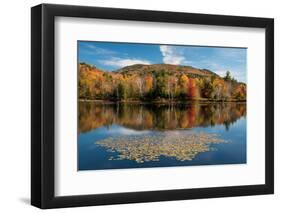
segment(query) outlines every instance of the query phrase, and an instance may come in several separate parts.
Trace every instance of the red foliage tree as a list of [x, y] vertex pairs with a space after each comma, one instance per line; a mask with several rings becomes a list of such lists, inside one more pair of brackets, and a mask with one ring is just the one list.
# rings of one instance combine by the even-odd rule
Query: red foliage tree
[[196, 88], [197, 90], [196, 85], [195, 79], [191, 78], [189, 78], [188, 89], [188, 93], [190, 98], [192, 98], [192, 99], [196, 97]]

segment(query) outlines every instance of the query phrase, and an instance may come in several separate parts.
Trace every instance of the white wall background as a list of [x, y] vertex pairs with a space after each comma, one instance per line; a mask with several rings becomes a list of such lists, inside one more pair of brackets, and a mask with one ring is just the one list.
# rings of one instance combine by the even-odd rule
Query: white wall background
[[[1, 2], [0, 13], [0, 38], [1, 67], [0, 72], [0, 130], [0, 163], [1, 167], [0, 180], [0, 212], [39, 212], [40, 210], [29, 205], [30, 189], [30, 7], [43, 2], [35, 0], [23, 1], [10, 0]], [[230, 1], [220, 0], [205, 1], [201, 0], [192, 1], [182, 0], [165, 1], [161, 0], [143, 0], [139, 1], [125, 0], [78, 0], [63, 0], [51, 1], [45, 0], [44, 3], [75, 4], [94, 6], [117, 7], [156, 10], [164, 10], [188, 12], [218, 14], [252, 16], [269, 17], [275, 18], [275, 96], [275, 181], [275, 195], [255, 196], [230, 198], [208, 199], [139, 204], [119, 205], [50, 210], [52, 212], [90, 212], [94, 211], [103, 212], [166, 212], [226, 212], [230, 213], [235, 212], [279, 212], [281, 208], [281, 146], [279, 142], [281, 138], [280, 130], [281, 126], [280, 111], [281, 107], [280, 84], [281, 76], [280, 72], [281, 64], [278, 59], [281, 54], [280, 40], [281, 36], [281, 15], [280, 11], [281, 5], [278, 0], [255, 1], [235, 0]]]

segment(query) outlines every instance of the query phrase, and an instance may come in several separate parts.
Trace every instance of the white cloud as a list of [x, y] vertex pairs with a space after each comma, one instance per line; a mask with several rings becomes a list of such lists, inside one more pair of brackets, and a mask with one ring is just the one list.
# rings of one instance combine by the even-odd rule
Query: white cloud
[[108, 130], [107, 131], [112, 134], [117, 134], [115, 133], [122, 135], [144, 135], [150, 133], [150, 131], [144, 130], [136, 130], [130, 129], [123, 127], [119, 126], [121, 127], [115, 128], [111, 128]]
[[123, 67], [132, 65], [137, 64], [151, 64], [151, 62], [147, 60], [139, 59], [122, 58], [112, 57], [114, 58], [112, 58], [108, 60], [101, 60], [100, 62], [104, 64], [104, 65], [116, 67]]
[[215, 70], [213, 71], [221, 77], [224, 77], [226, 74], [227, 70]]
[[244, 82], [246, 82], [246, 77], [245, 73], [239, 70], [221, 69], [223, 70], [212, 70], [221, 77], [225, 77], [227, 71], [230, 71], [231, 76], [233, 76], [236, 80]]
[[163, 62], [167, 64], [173, 64], [178, 65], [188, 63], [188, 62], [184, 56], [182, 54], [180, 50], [178, 50], [176, 49], [178, 48], [165, 45], [160, 45], [160, 50], [163, 57]]

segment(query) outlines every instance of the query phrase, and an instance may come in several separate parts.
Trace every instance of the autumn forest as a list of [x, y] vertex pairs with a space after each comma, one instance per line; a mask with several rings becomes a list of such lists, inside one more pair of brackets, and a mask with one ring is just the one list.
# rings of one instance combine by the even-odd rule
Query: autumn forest
[[115, 71], [105, 71], [89, 64], [80, 62], [78, 66], [79, 80], [78, 84], [79, 88], [79, 100], [96, 100], [117, 101], [128, 102], [132, 101], [153, 102], [182, 102], [195, 100], [204, 101], [246, 101], [246, 84], [238, 81], [233, 77], [230, 71], [226, 71], [225, 76], [220, 76], [210, 70], [204, 69], [199, 69], [189, 66], [185, 66], [166, 64], [155, 64], [149, 65], [137, 64], [124, 67]]

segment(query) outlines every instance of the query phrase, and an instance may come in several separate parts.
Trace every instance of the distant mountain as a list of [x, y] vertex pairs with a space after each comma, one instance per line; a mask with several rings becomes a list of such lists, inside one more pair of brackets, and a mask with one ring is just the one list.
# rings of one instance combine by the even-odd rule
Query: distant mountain
[[201, 69], [195, 68], [191, 66], [186, 66], [167, 64], [154, 64], [150, 65], [138, 64], [134, 64], [136, 65], [127, 66], [122, 68], [115, 71], [117, 73], [129, 75], [134, 74], [143, 75], [155, 73], [160, 72], [162, 71], [168, 73], [166, 74], [174, 75], [174, 74], [178, 75], [185, 74], [190, 77], [210, 77], [212, 76], [219, 77], [217, 74], [209, 70], [205, 69]]
[[214, 76], [215, 77], [220, 78], [220, 76], [213, 72], [207, 69], [201, 69], [195, 68], [191, 66], [186, 66], [167, 64], [153, 64], [149, 65], [141, 64], [136, 64], [128, 66], [126, 66], [120, 69], [113, 71], [107, 71], [100, 69], [93, 65], [91, 65], [84, 63], [80, 63], [79, 66], [79, 71], [82, 72], [89, 72], [99, 74], [106, 73], [110, 75], [113, 74], [132, 75], [136, 75], [143, 76], [149, 74], [156, 74], [160, 72], [163, 72], [170, 75], [180, 75], [184, 74], [188, 76], [189, 77], [210, 77]]

